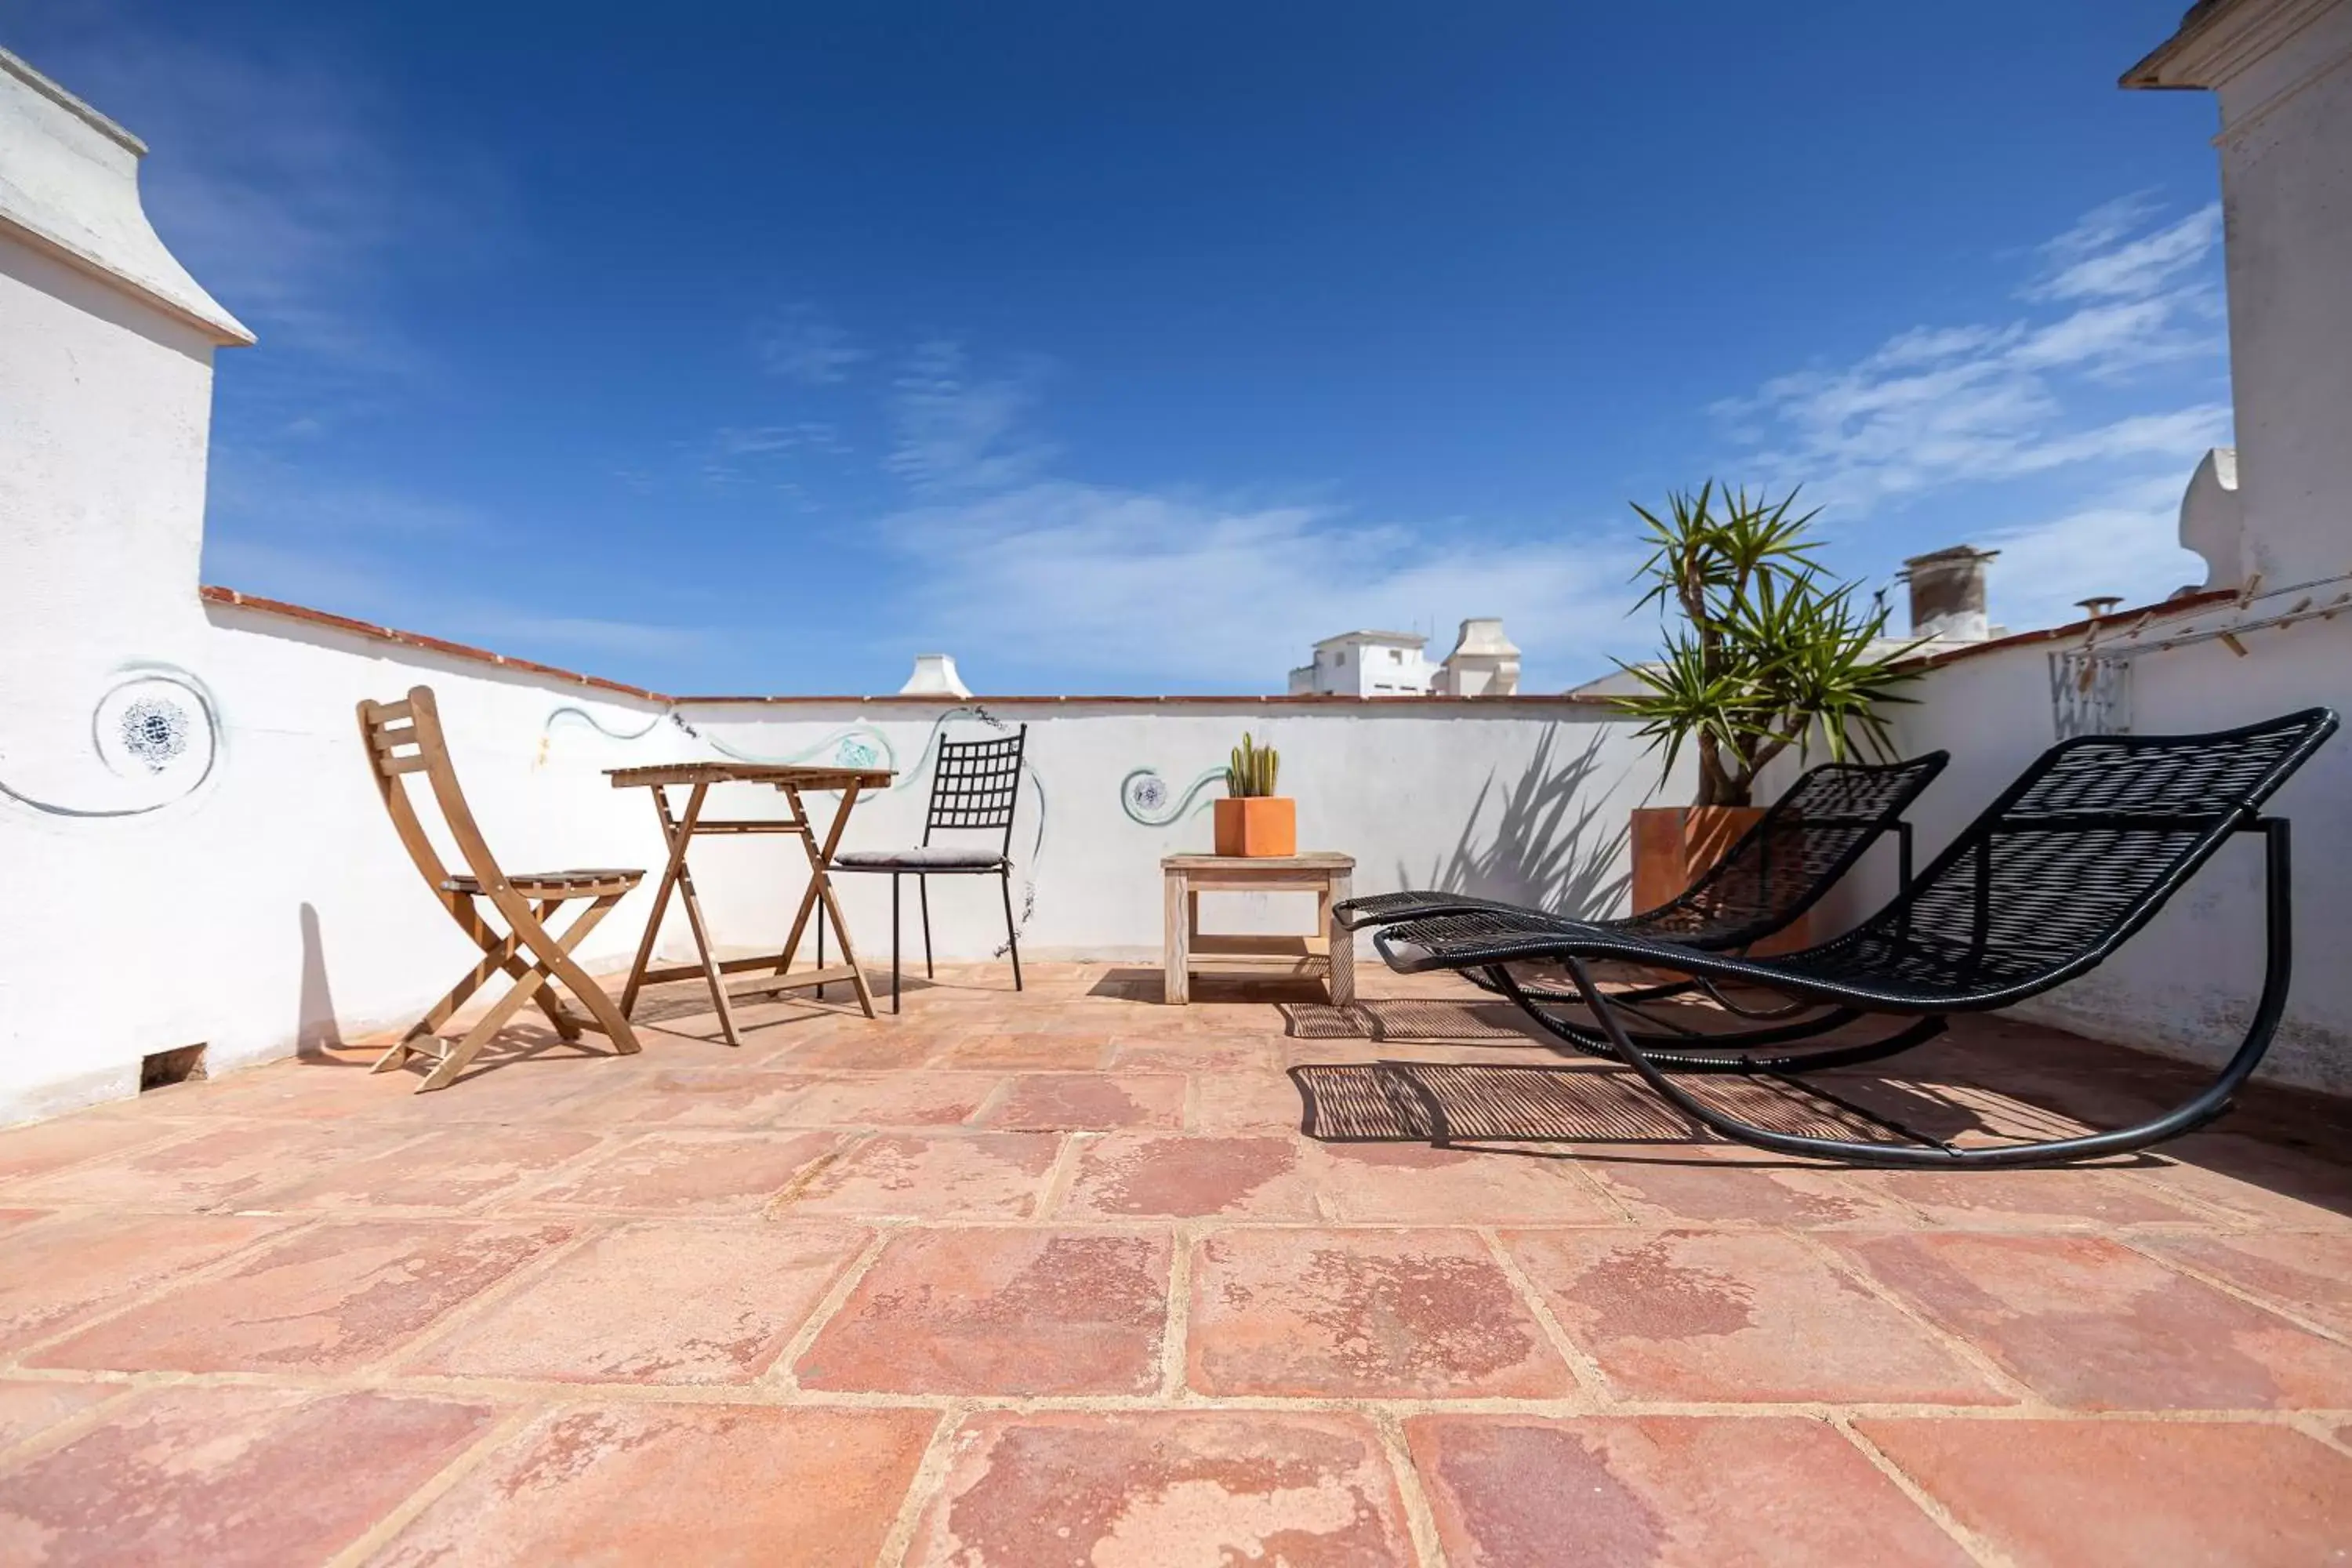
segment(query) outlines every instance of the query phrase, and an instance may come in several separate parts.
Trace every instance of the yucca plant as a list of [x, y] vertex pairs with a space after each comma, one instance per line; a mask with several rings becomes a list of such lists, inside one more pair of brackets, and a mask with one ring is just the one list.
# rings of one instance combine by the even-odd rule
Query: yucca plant
[[1246, 731], [1241, 744], [1233, 750], [1225, 778], [1229, 795], [1237, 798], [1274, 796], [1279, 764], [1279, 753], [1273, 748], [1256, 746]]
[[1812, 557], [1821, 542], [1808, 534], [1817, 512], [1794, 513], [1795, 490], [1779, 500], [1718, 489], [1711, 479], [1697, 492], [1674, 492], [1664, 518], [1637, 504], [1654, 552], [1635, 575], [1651, 583], [1634, 610], [1654, 605], [1680, 610], [1684, 624], [1668, 631], [1662, 658], [1650, 664], [1618, 663], [1648, 689], [1616, 700], [1673, 767], [1685, 741], [1696, 746], [1699, 805], [1748, 806], [1758, 773], [1793, 744], [1805, 756], [1818, 738], [1833, 760], [1844, 760], [1860, 744], [1880, 757], [1893, 754], [1880, 704], [1912, 701], [1894, 689], [1915, 676], [1895, 664], [1916, 646], [1881, 647], [1890, 611], [1881, 599], [1862, 600], [1855, 584], [1832, 582]]

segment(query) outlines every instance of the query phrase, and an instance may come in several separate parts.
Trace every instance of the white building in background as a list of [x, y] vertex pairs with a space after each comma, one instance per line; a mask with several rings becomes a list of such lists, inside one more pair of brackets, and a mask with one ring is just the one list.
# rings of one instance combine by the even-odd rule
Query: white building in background
[[1518, 689], [1520, 671], [1520, 650], [1505, 634], [1500, 617], [1475, 617], [1462, 621], [1455, 647], [1438, 668], [1431, 686], [1434, 694], [1458, 697], [1515, 695]]
[[1315, 643], [1312, 662], [1290, 670], [1287, 689], [1290, 695], [1346, 695], [1370, 698], [1416, 695], [1474, 696], [1516, 694], [1518, 686], [1520, 651], [1506, 636], [1499, 617], [1481, 617], [1463, 620], [1454, 648], [1441, 664], [1433, 666], [1426, 658], [1426, 638], [1415, 633], [1355, 629]]
[[1433, 674], [1424, 654], [1426, 639], [1418, 634], [1373, 630], [1354, 630], [1316, 642], [1311, 663], [1290, 670], [1287, 691], [1293, 695], [1347, 695], [1366, 698], [1427, 694]]

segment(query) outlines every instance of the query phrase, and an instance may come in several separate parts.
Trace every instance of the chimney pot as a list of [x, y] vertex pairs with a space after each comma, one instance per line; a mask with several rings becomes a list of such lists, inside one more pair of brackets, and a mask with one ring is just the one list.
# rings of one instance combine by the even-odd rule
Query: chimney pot
[[1947, 641], [1984, 641], [1990, 635], [1987, 609], [1986, 564], [1999, 553], [1961, 544], [1906, 560], [1901, 576], [1909, 585], [1911, 635]]
[[972, 694], [961, 679], [952, 655], [928, 653], [917, 655], [911, 676], [900, 689], [900, 695], [950, 696], [966, 699]]

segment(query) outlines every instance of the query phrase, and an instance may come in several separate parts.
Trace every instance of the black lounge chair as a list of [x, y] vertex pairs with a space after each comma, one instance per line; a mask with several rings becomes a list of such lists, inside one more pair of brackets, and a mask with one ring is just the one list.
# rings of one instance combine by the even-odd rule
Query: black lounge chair
[[[2291, 973], [2290, 838], [2286, 820], [2260, 815], [2259, 807], [2338, 726], [2333, 711], [2316, 708], [2242, 729], [2202, 736], [2098, 736], [2065, 741], [2044, 753], [1885, 907], [1847, 933], [1779, 958], [1745, 958], [1592, 924], [1580, 927], [1503, 910], [1465, 910], [1388, 926], [1374, 937], [1382, 957], [1402, 973], [1445, 968], [1480, 975], [1565, 1043], [1624, 1062], [1693, 1121], [1726, 1137], [1773, 1151], [1874, 1165], [1943, 1168], [2048, 1163], [2137, 1150], [2199, 1127], [2221, 1114], [2265, 1054], [2284, 1006]], [[1676, 1083], [1673, 1072], [1724, 1071], [1783, 1077], [1891, 1057], [1940, 1033], [1948, 1014], [2000, 1010], [2093, 970], [2141, 928], [2236, 833], [2264, 835], [2267, 875], [2267, 961], [2263, 984], [2242, 1043], [2208, 1089], [2159, 1118], [2118, 1131], [2001, 1146], [1956, 1147], [1841, 1101], [1906, 1142], [1865, 1142], [1780, 1133], [1729, 1116]], [[1625, 1000], [1595, 985], [1591, 963], [1621, 960], [1701, 981], [1758, 987], [1831, 1012], [1798, 1026], [1659, 1037], [1627, 1030]], [[1564, 967], [1598, 1030], [1558, 1016], [1514, 976], [1511, 965], [1537, 960]], [[1888, 1038], [1791, 1055], [1779, 1048], [1872, 1014], [1915, 1020]]]
[[[1912, 872], [1912, 833], [1904, 813], [1949, 762], [1949, 752], [1937, 751], [1891, 764], [1829, 763], [1804, 773], [1711, 869], [1675, 899], [1628, 917], [1586, 922], [1507, 902], [1444, 890], [1409, 890], [1356, 898], [1335, 905], [1333, 914], [1349, 931], [1453, 915], [1498, 917], [1513, 929], [1608, 931], [1712, 951], [1739, 951], [1786, 929], [1817, 903], [1885, 833], [1897, 835], [1900, 879], [1907, 884]], [[1637, 1005], [1699, 989], [1735, 1013], [1743, 1007], [1702, 981], [1685, 981], [1618, 994], [1620, 1001]], [[1574, 1004], [1579, 996], [1525, 984], [1523, 993], [1535, 1000]], [[1465, 976], [1492, 991], [1501, 987], [1475, 969]], [[1811, 1009], [1801, 1005], [1764, 1016], [1778, 1016]]]

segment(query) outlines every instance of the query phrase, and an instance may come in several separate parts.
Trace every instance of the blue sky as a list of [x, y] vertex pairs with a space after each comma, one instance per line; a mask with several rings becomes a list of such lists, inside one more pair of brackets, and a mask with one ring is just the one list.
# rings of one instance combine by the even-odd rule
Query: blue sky
[[1434, 627], [1440, 654], [1464, 616], [1504, 615], [1537, 690], [1573, 685], [1650, 644], [1624, 578], [1637, 556], [1627, 503], [1708, 478], [1807, 487], [1843, 573], [1883, 582], [1905, 555], [1963, 541], [1995, 547], [1995, 619], [2049, 625], [2092, 592], [2158, 598], [2201, 572], [2171, 541], [2179, 490], [2230, 424], [2210, 100], [2201, 94], [2124, 94], [2114, 78], [2170, 31], [2182, 0], [1924, 5], [161, 5], [0, 0], [0, 39], [148, 139], [147, 205], [165, 240], [262, 341], [219, 359], [206, 580], [680, 692], [894, 690], [918, 650], [949, 650], [981, 691], [1275, 691], [1314, 638], [1354, 625]]

